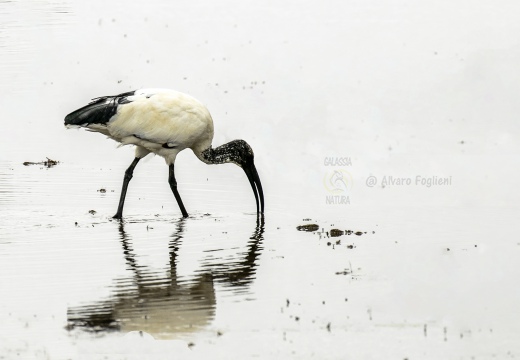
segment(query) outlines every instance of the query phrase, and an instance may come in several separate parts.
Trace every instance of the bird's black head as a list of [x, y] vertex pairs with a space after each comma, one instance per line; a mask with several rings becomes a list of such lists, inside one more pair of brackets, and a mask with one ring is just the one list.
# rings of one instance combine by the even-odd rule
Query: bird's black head
[[211, 147], [202, 152], [203, 159], [208, 163], [213, 164], [234, 163], [242, 168], [246, 174], [254, 192], [257, 205], [257, 212], [263, 214], [264, 210], [264, 200], [262, 187], [258, 173], [254, 164], [254, 154], [252, 149], [246, 141], [242, 140], [234, 140], [230, 142], [213, 149]]
[[249, 166], [254, 163], [254, 154], [252, 149], [246, 141], [242, 140], [234, 140], [209, 151], [203, 154], [205, 158], [215, 164], [230, 163], [234, 163], [240, 167]]

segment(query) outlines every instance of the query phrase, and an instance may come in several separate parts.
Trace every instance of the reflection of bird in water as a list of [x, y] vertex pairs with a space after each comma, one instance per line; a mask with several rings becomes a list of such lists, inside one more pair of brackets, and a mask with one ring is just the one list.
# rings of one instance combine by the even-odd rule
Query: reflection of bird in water
[[126, 332], [137, 330], [146, 332], [157, 338], [168, 338], [168, 334], [179, 332], [194, 331], [206, 326], [214, 316], [215, 308], [215, 295], [212, 275], [208, 272], [204, 273], [189, 281], [178, 281], [176, 270], [176, 252], [182, 238], [185, 224], [182, 217], [176, 224], [176, 229], [170, 242], [170, 270], [166, 277], [160, 278], [154, 273], [138, 264], [138, 259], [131, 245], [131, 239], [124, 230], [124, 224], [120, 222], [119, 229], [125, 259], [128, 267], [133, 273], [132, 278], [120, 279], [115, 286], [116, 291], [114, 296], [107, 300], [69, 310], [68, 314], [69, 330], [78, 327], [90, 331], [120, 330]]
[[257, 220], [257, 225], [249, 243], [247, 253], [241, 255], [243, 260], [227, 264], [216, 264], [205, 267], [200, 274], [191, 279], [179, 279], [177, 275], [177, 260], [185, 225], [185, 219], [181, 218], [176, 224], [176, 231], [172, 234], [169, 246], [169, 270], [166, 276], [162, 278], [145, 267], [138, 265], [138, 259], [132, 247], [130, 238], [124, 228], [124, 224], [120, 223], [119, 230], [125, 259], [128, 267], [133, 273], [132, 277], [118, 280], [115, 286], [115, 294], [110, 299], [83, 306], [68, 309], [68, 330], [78, 328], [95, 332], [117, 330], [128, 332], [137, 330], [146, 332], [158, 339], [166, 339], [175, 337], [175, 333], [182, 333], [196, 331], [208, 325], [215, 315], [216, 302], [214, 280], [231, 286], [248, 287], [254, 278], [256, 262], [261, 250], [260, 244], [263, 238], [264, 226], [263, 220]]
[[345, 191], [347, 190], [347, 183], [348, 179], [346, 179], [343, 173], [337, 170], [334, 170], [333, 174], [329, 177], [329, 184], [331, 185], [331, 189], [336, 192]]

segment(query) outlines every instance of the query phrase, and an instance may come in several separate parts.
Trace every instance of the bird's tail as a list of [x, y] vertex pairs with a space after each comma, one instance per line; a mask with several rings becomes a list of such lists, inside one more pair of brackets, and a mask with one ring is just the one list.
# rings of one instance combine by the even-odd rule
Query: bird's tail
[[133, 95], [135, 92], [130, 92], [114, 96], [106, 96], [94, 99], [91, 103], [69, 114], [65, 118], [65, 126], [87, 126], [93, 124], [100, 124], [104, 125], [116, 114], [118, 105], [127, 102], [127, 97]]

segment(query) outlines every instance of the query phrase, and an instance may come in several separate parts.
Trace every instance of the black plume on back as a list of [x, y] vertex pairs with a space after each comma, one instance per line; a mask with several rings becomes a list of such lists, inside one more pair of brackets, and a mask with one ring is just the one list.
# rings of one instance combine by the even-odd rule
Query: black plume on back
[[111, 117], [115, 115], [117, 111], [117, 107], [121, 104], [129, 103], [130, 101], [126, 97], [134, 95], [135, 91], [131, 91], [114, 96], [105, 96], [93, 99], [93, 101], [87, 105], [69, 114], [65, 118], [65, 125], [105, 124], [109, 121]]

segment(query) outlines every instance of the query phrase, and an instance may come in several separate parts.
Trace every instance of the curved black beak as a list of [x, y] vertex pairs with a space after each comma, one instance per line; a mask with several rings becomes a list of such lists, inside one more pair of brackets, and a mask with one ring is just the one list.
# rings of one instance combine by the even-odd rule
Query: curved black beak
[[257, 213], [264, 214], [264, 199], [262, 187], [260, 179], [257, 171], [255, 166], [253, 162], [249, 165], [244, 165], [243, 168], [245, 172], [252, 187], [255, 196], [257, 209]]

